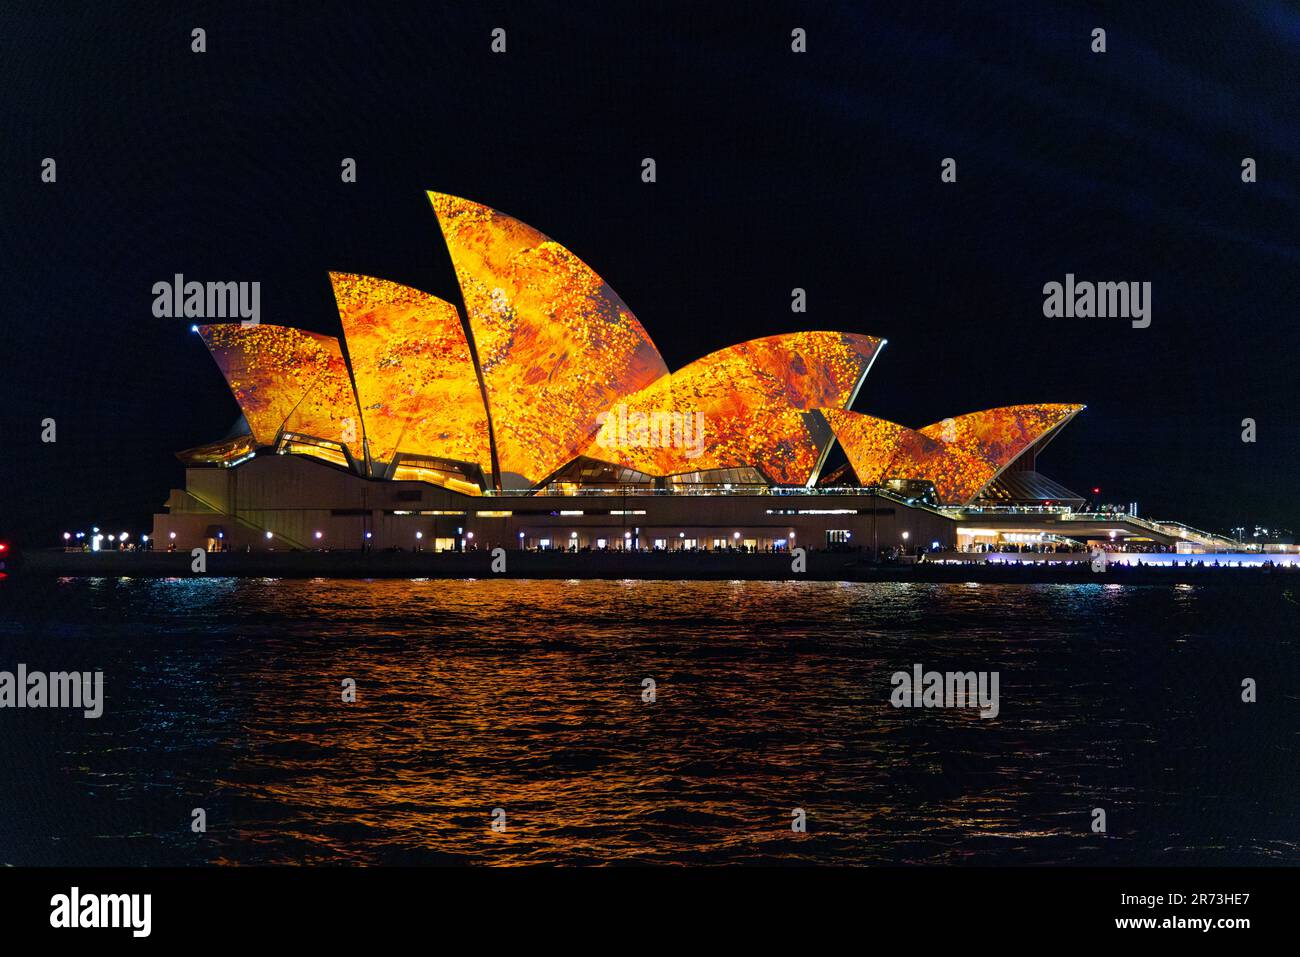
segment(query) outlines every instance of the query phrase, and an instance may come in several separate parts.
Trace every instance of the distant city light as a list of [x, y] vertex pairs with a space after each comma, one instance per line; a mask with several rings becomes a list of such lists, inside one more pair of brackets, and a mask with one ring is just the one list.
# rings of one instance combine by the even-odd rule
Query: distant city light
[[64, 540], [67, 541], [71, 539], [71, 534], [67, 532], [66, 531], [63, 535]]
[[423, 538], [423, 534], [421, 531], [417, 531], [415, 535], [416, 539], [419, 540]]
[[314, 532], [314, 537], [318, 540], [322, 538], [324, 534], [318, 530]]
[[269, 540], [273, 537], [273, 533], [269, 530], [265, 532], [265, 538]]
[[902, 538], [907, 541], [910, 537], [910, 531], [902, 531]]
[[169, 538], [173, 540], [176, 538], [176, 533], [175, 531], [171, 531], [170, 533], [169, 531]]

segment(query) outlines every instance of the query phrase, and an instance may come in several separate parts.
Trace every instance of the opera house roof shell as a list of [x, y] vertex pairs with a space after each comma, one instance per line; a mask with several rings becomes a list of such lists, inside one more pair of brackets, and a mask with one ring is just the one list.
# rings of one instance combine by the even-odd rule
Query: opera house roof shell
[[827, 409], [823, 411], [861, 484], [877, 485], [888, 479], [923, 480], [933, 482], [940, 503], [967, 505], [1019, 457], [1033, 448], [1040, 448], [1084, 407], [1072, 404], [1035, 404], [989, 409], [952, 418], [915, 430], [878, 418], [838, 409]]
[[346, 273], [330, 274], [342, 328], [343, 340], [283, 326], [223, 324], [198, 327], [242, 411], [250, 434], [207, 447], [233, 457], [264, 446], [310, 455], [373, 477], [417, 477], [466, 491], [537, 488], [580, 459], [591, 459], [651, 480], [736, 469], [753, 470], [767, 485], [812, 486], [834, 441], [838, 440], [862, 486], [899, 478], [931, 481], [944, 504], [966, 504], [1025, 452], [1040, 447], [1083, 407], [1075, 404], [1022, 405], [973, 413], [914, 430], [849, 410], [884, 341], [873, 336], [829, 331], [801, 331], [755, 339], [723, 348], [671, 373], [644, 327], [610, 285], [572, 252], [526, 224], [480, 204], [444, 194], [429, 193], [460, 285], [465, 311], [428, 293], [380, 278]]

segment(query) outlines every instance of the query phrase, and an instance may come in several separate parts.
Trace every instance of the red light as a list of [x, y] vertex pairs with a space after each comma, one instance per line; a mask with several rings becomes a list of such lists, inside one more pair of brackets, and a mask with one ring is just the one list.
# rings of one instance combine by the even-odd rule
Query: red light
[[1100, 494], [1100, 488], [1099, 488], [1094, 487], [1092, 491], [1093, 491], [1093, 494]]
[[4, 543], [0, 543], [0, 552], [3, 552], [7, 550], [8, 546], [8, 545]]

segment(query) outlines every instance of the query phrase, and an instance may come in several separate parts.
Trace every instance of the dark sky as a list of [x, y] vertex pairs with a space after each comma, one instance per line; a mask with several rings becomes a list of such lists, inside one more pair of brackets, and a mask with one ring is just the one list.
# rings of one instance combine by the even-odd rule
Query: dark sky
[[[38, 544], [92, 522], [139, 531], [183, 476], [173, 452], [223, 435], [238, 410], [188, 321], [153, 317], [151, 285], [171, 277], [262, 282], [262, 321], [338, 333], [327, 271], [350, 270], [397, 280], [454, 300], [458, 291], [424, 189], [460, 194], [519, 217], [574, 250], [621, 293], [673, 367], [740, 339], [804, 328], [841, 329], [889, 338], [854, 408], [918, 427], [949, 415], [1021, 401], [1080, 401], [1089, 406], [1039, 460], [1043, 471], [1079, 491], [1101, 485], [1106, 500], [1138, 501], [1144, 514], [1218, 529], [1249, 523], [1296, 525], [1300, 448], [1296, 238], [1300, 229], [1300, 11], [1278, 3], [1060, 4], [463, 3], [452, 6], [225, 4], [178, 14], [171, 3], [0, 12], [0, 270], [0, 408], [4, 438], [0, 533]], [[1135, 330], [1123, 319], [1044, 319], [1041, 287], [1070, 271], [1083, 279], [1152, 282], [1152, 326]], [[940, 183], [940, 159], [957, 158], [958, 183]], [[808, 314], [789, 311], [793, 286], [807, 288]], [[790, 53], [790, 30], [807, 29], [809, 53]], [[507, 28], [508, 54], [491, 54], [489, 32]], [[1258, 160], [1259, 183], [1240, 182], [1242, 157]], [[340, 182], [342, 157], [358, 159], [358, 183]], [[207, 29], [208, 53], [190, 53], [192, 27]], [[58, 183], [38, 181], [44, 156], [57, 159]], [[1106, 28], [1108, 53], [1090, 53], [1090, 30]], [[58, 443], [42, 445], [40, 421], [56, 418]], [[641, 183], [640, 161], [656, 158], [658, 183]], [[1241, 419], [1257, 419], [1258, 443], [1241, 442]]]

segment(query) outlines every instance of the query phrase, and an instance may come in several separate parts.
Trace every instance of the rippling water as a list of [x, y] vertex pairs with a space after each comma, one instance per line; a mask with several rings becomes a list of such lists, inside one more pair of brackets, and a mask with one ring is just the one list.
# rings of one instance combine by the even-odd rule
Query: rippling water
[[[505, 581], [71, 580], [41, 582], [0, 580], [0, 668], [104, 670], [107, 702], [99, 721], [62, 711], [0, 710], [0, 864], [714, 862], [928, 863], [1300, 863], [1300, 665], [1300, 606], [1294, 593], [1189, 587]], [[889, 675], [916, 663], [938, 670], [1000, 671], [1001, 715], [983, 721], [972, 711], [891, 708]], [[1240, 702], [1241, 678], [1259, 681], [1259, 703]], [[1107, 810], [1108, 834], [1090, 833], [1093, 807]], [[191, 808], [207, 810], [207, 834], [190, 832]], [[342, 679], [356, 679], [358, 702], [340, 702]], [[808, 833], [790, 831], [793, 808], [807, 811]], [[505, 833], [488, 828], [496, 807], [506, 809]], [[642, 702], [642, 680], [656, 680], [657, 701]]]

